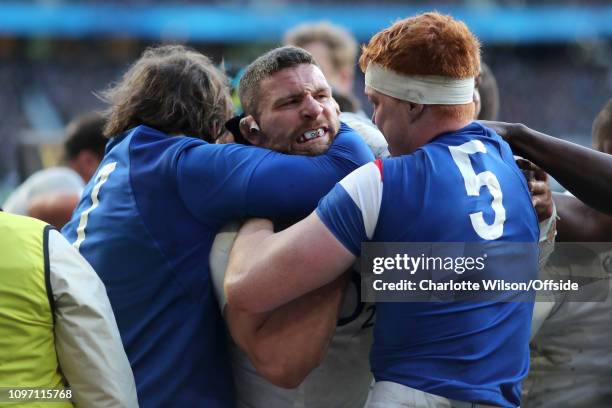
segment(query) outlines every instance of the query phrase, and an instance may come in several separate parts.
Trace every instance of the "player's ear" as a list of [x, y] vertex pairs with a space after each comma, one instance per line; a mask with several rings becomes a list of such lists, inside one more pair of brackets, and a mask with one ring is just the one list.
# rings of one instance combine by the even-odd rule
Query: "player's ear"
[[405, 105], [406, 111], [409, 118], [411, 122], [418, 120], [423, 113], [424, 111], [425, 105], [421, 104], [419, 104], [407, 101], [401, 101], [400, 103], [406, 104]]
[[252, 144], [257, 146], [262, 144], [263, 138], [263, 134], [262, 134], [258, 124], [251, 114], [241, 119], [239, 124], [241, 135]]

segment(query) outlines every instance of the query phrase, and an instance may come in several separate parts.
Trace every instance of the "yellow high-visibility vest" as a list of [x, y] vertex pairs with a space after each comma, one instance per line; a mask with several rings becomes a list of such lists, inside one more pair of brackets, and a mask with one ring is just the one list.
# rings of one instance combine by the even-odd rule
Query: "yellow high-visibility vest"
[[[64, 385], [55, 348], [53, 300], [49, 278], [48, 225], [36, 219], [9, 214], [0, 211], [0, 387], [4, 388], [4, 395], [7, 388], [64, 389]], [[49, 402], [32, 402], [26, 403], [22, 401], [14, 405], [29, 407], [72, 407], [71, 401]], [[13, 406], [5, 398], [0, 406]]]

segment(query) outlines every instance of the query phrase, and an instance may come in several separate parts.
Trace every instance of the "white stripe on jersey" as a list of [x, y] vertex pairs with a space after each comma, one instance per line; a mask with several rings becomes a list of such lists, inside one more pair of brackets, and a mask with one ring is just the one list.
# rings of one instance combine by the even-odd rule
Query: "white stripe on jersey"
[[377, 223], [381, 206], [383, 186], [381, 172], [374, 162], [370, 162], [354, 171], [341, 180], [340, 184], [349, 195], [361, 212], [367, 238], [372, 239]]

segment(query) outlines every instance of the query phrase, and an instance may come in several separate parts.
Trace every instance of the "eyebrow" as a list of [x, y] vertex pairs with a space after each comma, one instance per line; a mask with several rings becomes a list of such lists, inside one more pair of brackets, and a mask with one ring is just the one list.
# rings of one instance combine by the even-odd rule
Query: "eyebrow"
[[[295, 92], [297, 93], [292, 93], [284, 96], [276, 100], [275, 105], [279, 104], [291, 99], [295, 98], [299, 98], [303, 97], [304, 93], [305, 92]], [[321, 92], [327, 92], [332, 93], [331, 87], [327, 86], [321, 86], [313, 91], [312, 94], [317, 94]]]

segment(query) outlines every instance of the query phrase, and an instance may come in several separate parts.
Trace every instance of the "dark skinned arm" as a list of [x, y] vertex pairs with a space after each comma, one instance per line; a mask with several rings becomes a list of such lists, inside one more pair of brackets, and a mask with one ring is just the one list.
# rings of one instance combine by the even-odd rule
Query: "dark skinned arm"
[[531, 129], [524, 125], [499, 122], [482, 121], [484, 125], [493, 129], [509, 143], [515, 153], [529, 159], [555, 178], [561, 184], [585, 204], [608, 215], [612, 215], [612, 156], [604, 153], [553, 137]]
[[571, 196], [560, 194], [554, 194], [553, 197], [557, 208], [557, 212], [560, 218], [557, 224], [557, 241], [562, 242], [607, 242], [612, 241], [612, 217], [597, 211], [587, 205], [576, 198]]

